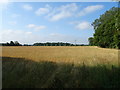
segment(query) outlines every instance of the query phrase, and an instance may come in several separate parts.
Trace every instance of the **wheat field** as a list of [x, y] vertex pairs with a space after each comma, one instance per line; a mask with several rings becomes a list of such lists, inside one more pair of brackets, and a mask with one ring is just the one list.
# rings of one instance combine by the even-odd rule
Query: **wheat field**
[[96, 46], [28, 46], [30, 47], [26, 46], [11, 46], [9, 47], [5, 46], [7, 47], [2, 47], [2, 57], [10, 57], [23, 58], [28, 59], [39, 62], [40, 61], [50, 61], [59, 63], [61, 62], [66, 63], [83, 64], [83, 63], [87, 65], [105, 64], [110, 64], [117, 65], [118, 63], [118, 50], [114, 49], [110, 49], [100, 48]]
[[3, 88], [114, 88], [119, 87], [120, 80], [119, 77], [120, 72], [120, 68], [118, 65], [118, 50], [114, 49], [109, 49], [101, 48], [94, 46], [44, 46], [6, 46], [2, 47], [2, 56], [1, 54], [2, 60], [2, 84]]

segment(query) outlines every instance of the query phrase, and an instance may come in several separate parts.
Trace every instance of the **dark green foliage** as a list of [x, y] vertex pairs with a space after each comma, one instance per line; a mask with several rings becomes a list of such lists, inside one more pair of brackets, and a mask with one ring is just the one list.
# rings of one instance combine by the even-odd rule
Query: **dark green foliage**
[[14, 41], [10, 41], [10, 43], [6, 42], [8, 43], [1, 43], [0, 46], [21, 46], [23, 45], [18, 42], [19, 41], [12, 42]]
[[77, 45], [69, 43], [57, 42], [52, 42], [54, 43], [50, 42], [46, 42], [48, 43], [34, 43], [33, 46], [86, 46], [88, 45], [80, 44], [75, 44]]
[[89, 41], [89, 45], [92, 46], [94, 45], [94, 39], [95, 38], [91, 37], [87, 40]]
[[106, 11], [102, 16], [101, 14], [100, 18], [95, 20], [92, 24], [94, 28], [95, 32], [93, 38], [89, 38], [89, 42], [91, 46], [91, 44], [94, 45], [92, 44], [105, 48], [120, 48], [120, 9], [119, 7], [117, 8], [118, 7], [114, 7], [112, 8], [108, 11]]
[[14, 42], [12, 41], [11, 40], [9, 45], [11, 46], [15, 46]]
[[56, 42], [52, 42], [40, 43], [36, 43], [29, 45], [31, 44], [23, 44], [23, 45], [18, 42], [19, 41], [12, 42], [14, 41], [10, 41], [10, 43], [6, 42], [8, 43], [0, 43], [0, 46], [90, 46], [86, 44], [74, 44], [70, 43]]
[[17, 41], [15, 41], [14, 44], [16, 46], [21, 46], [19, 42]]
[[2, 64], [2, 81], [3, 88], [116, 88], [120, 87], [119, 82], [120, 84], [120, 76], [119, 78], [120, 72], [120, 67], [118, 66], [108, 65], [110, 66], [105, 65], [87, 66], [85, 64], [81, 65], [67, 64], [61, 63], [45, 62], [36, 62], [22, 58], [17, 58], [3, 57]]
[[34, 43], [33, 46], [74, 46], [74, 44], [66, 43], [61, 43], [63, 42], [54, 43], [48, 42], [46, 43]]

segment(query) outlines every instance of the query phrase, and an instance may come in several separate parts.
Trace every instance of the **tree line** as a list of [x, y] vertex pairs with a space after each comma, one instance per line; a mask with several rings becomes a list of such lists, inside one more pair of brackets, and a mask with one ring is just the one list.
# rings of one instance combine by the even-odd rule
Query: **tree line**
[[68, 43], [64, 43], [60, 42], [54, 43], [46, 42], [48, 43], [34, 43], [33, 46], [76, 46], [74, 44]]
[[99, 46], [103, 48], [115, 48], [120, 49], [120, 8], [118, 7], [115, 7], [111, 8], [111, 9], [107, 11], [92, 23], [92, 25], [94, 28], [95, 32], [93, 36], [94, 37], [91, 37], [87, 40], [89, 40], [89, 45], [94, 46]]
[[12, 42], [14, 41], [10, 41], [10, 43], [6, 42], [8, 43], [1, 43], [0, 46], [21, 46], [23, 45], [18, 42], [19, 41]]
[[73, 44], [69, 43], [57, 42], [53, 42], [39, 43], [35, 43], [30, 45], [28, 44], [22, 44], [24, 45], [21, 44], [17, 41], [10, 41], [10, 43], [6, 42], [8, 43], [1, 43], [0, 46], [87, 46], [89, 45], [81, 44]]

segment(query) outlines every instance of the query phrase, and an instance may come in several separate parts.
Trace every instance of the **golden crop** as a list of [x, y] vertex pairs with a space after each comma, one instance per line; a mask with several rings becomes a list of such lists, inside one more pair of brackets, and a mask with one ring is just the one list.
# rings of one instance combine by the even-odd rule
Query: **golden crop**
[[118, 50], [114, 49], [107, 49], [101, 48], [94, 46], [11, 46], [7, 47], [9, 46], [6, 46], [2, 47], [2, 57], [12, 57], [23, 58], [32, 60], [37, 61], [51, 61], [59, 63], [62, 62], [66, 63], [83, 64], [83, 63], [88, 65], [103, 64], [116, 64], [114, 65], [118, 64]]

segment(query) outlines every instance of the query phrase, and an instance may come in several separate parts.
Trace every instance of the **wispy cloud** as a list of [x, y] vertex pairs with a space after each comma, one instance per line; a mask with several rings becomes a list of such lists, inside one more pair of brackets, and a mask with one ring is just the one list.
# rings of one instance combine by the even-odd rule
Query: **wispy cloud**
[[104, 6], [102, 5], [98, 5], [88, 6], [79, 11], [80, 6], [75, 3], [69, 3], [71, 4], [62, 5], [58, 7], [51, 7], [51, 6], [47, 4], [47, 5], [44, 6], [46, 7], [42, 7], [35, 11], [35, 14], [39, 16], [42, 15], [44, 15], [48, 20], [53, 21], [58, 21], [62, 19], [70, 17], [83, 16], [98, 10], [102, 9]]
[[52, 8], [52, 7], [47, 4], [47, 6], [46, 4], [44, 8], [39, 8], [39, 9], [35, 11], [35, 14], [39, 16], [42, 15], [49, 13]]
[[41, 30], [46, 28], [46, 26], [37, 26], [36, 25], [35, 30]]
[[28, 24], [27, 27], [29, 28], [33, 28], [37, 26], [34, 24]]
[[27, 4], [23, 5], [22, 8], [24, 8], [26, 10], [33, 10], [33, 7], [31, 5]]
[[101, 9], [105, 6], [101, 5], [94, 5], [92, 6], [88, 6], [82, 10], [78, 13], [78, 16], [84, 16], [85, 15], [93, 12]]
[[48, 14], [48, 16], [51, 22], [52, 21], [57, 21], [61, 19], [62, 19], [73, 16], [75, 13], [76, 10], [77, 12], [78, 6], [77, 7], [76, 3], [73, 3], [71, 4], [63, 5], [57, 8], [54, 8], [52, 12]]
[[75, 25], [75, 29], [80, 30], [88, 30], [92, 29], [91, 23], [87, 21], [81, 21], [83, 22], [76, 21], [72, 22], [69, 23]]
[[39, 26], [34, 24], [29, 24], [28, 23], [27, 28], [33, 29], [37, 31], [42, 30], [46, 28], [46, 26], [42, 25]]

